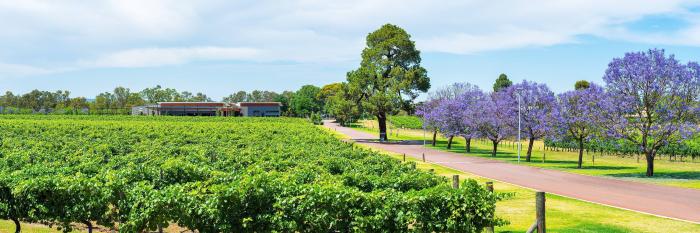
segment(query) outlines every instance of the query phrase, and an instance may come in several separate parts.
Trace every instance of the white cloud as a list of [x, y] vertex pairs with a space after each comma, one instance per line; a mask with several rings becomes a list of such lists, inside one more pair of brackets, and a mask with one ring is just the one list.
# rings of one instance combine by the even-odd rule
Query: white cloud
[[203, 60], [239, 60], [252, 59], [261, 53], [258, 50], [249, 48], [213, 47], [191, 47], [187, 48], [154, 48], [132, 49], [104, 55], [93, 61], [81, 61], [80, 64], [86, 67], [144, 67], [155, 66], [174, 65]]
[[[577, 42], [577, 37], [589, 35], [624, 41], [700, 46], [700, 21], [692, 20], [699, 17], [687, 11], [690, 6], [697, 6], [698, 2], [679, 0], [629, 0], [613, 1], [591, 0], [549, 1], [526, 0], [494, 1], [443, 1], [393, 0], [326, 1], [316, 0], [281, 1], [187, 1], [165, 0], [140, 1], [135, 0], [81, 1], [0, 1], [0, 59], [14, 63], [33, 64], [34, 60], [24, 61], [28, 57], [49, 57], [40, 64], [64, 64], [78, 61], [75, 67], [137, 67], [185, 64], [192, 61], [215, 60], [287, 61], [306, 63], [355, 62], [359, 59], [365, 35], [385, 23], [395, 23], [410, 32], [421, 51], [463, 54], [537, 46], [547, 46]], [[652, 15], [677, 15], [689, 20], [690, 27], [671, 34], [642, 33], [628, 30], [624, 24]]]
[[167, 0], [152, 0], [148, 1], [130, 0], [86, 1], [49, 1], [28, 0], [24, 1], [0, 1], [0, 15], [4, 19], [0, 24], [4, 30], [0, 32], [2, 36], [28, 39], [30, 37], [39, 38], [52, 36], [56, 39], [63, 39], [78, 42], [78, 41], [95, 40], [90, 43], [109, 42], [116, 40], [157, 39], [165, 39], [190, 32], [197, 22], [196, 5], [183, 4]]

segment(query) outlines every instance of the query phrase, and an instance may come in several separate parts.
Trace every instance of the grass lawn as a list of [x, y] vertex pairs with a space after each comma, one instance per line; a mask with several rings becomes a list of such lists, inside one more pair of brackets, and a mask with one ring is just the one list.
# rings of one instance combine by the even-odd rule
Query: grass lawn
[[[582, 169], [577, 169], [578, 152], [542, 151], [543, 141], [538, 141], [534, 143], [531, 162], [525, 162], [525, 156], [528, 142], [524, 140], [521, 155], [521, 165], [533, 166], [587, 175], [601, 176], [680, 187], [700, 189], [700, 160], [692, 161], [687, 160], [683, 162], [664, 159], [656, 159], [655, 164], [655, 176], [651, 178], [645, 177], [646, 167], [646, 161], [643, 155], [638, 161], [636, 157], [603, 156], [591, 153], [584, 153]], [[447, 139], [439, 135], [435, 148], [430, 145], [432, 135], [429, 131], [426, 136], [428, 147], [440, 150], [462, 153], [466, 156], [475, 156], [495, 159], [512, 163], [518, 163], [517, 156], [517, 145], [511, 141], [504, 141], [499, 144], [497, 157], [491, 157], [492, 143], [487, 141], [472, 140], [472, 146], [471, 153], [465, 153], [465, 140], [461, 138], [454, 138], [452, 149], [447, 150]], [[404, 129], [398, 131], [398, 136], [392, 135], [388, 138], [399, 140], [423, 140], [423, 131], [417, 130]], [[353, 126], [355, 129], [379, 135], [375, 121], [368, 120]]]
[[[587, 202], [551, 194], [546, 195], [547, 232], [676, 232], [700, 232], [700, 224], [695, 224], [682, 221], [663, 218], [650, 215]], [[511, 222], [508, 226], [497, 227], [495, 232], [523, 232], [535, 221], [535, 194], [533, 190], [501, 182], [495, 181], [431, 163], [424, 163], [419, 160], [407, 157], [408, 162], [415, 162], [418, 168], [425, 169], [434, 169], [436, 174], [450, 177], [455, 174], [459, 174], [461, 179], [474, 179], [481, 183], [488, 181], [494, 181], [494, 189], [498, 192], [513, 193], [513, 197], [507, 200], [500, 201], [497, 205], [497, 215]], [[383, 153], [397, 159], [402, 159], [402, 155], [384, 151]], [[345, 136], [334, 131], [327, 130], [340, 138], [346, 138]]]

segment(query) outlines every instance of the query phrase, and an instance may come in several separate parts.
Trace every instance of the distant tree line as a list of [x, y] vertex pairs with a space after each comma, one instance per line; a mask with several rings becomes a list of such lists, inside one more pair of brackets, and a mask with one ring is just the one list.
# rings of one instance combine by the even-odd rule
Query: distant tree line
[[[128, 88], [119, 86], [110, 91], [100, 93], [92, 99], [81, 97], [70, 97], [71, 92], [66, 90], [48, 91], [35, 90], [22, 94], [18, 94], [8, 91], [0, 97], [0, 112], [7, 114], [30, 114], [34, 113], [47, 114], [129, 114], [132, 107], [163, 102], [213, 102], [214, 100], [202, 92], [194, 93], [187, 91], [179, 91], [173, 88], [165, 88], [158, 85], [138, 91], [134, 91]], [[340, 105], [331, 102], [338, 99], [345, 99], [334, 96], [341, 96], [345, 93], [342, 89], [344, 84], [334, 83], [320, 87], [306, 84], [296, 91], [284, 91], [280, 93], [266, 90], [238, 91], [225, 97], [220, 101], [227, 102], [278, 102], [282, 103], [281, 111], [284, 116], [299, 117], [310, 117], [314, 114], [328, 114]], [[354, 114], [357, 111], [350, 111]]]

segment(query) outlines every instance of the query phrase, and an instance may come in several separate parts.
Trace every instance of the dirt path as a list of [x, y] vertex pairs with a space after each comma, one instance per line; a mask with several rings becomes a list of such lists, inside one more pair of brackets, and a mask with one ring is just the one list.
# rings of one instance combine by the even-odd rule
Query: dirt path
[[340, 126], [327, 120], [324, 125], [348, 136], [359, 143], [371, 146], [375, 148], [402, 154], [420, 159], [425, 152], [426, 161], [488, 178], [521, 186], [577, 199], [660, 216], [700, 223], [700, 190], [688, 189], [656, 185], [610, 178], [581, 175], [526, 166], [515, 165], [499, 161], [476, 157], [472, 157], [461, 154], [424, 148], [420, 145], [404, 144], [382, 144], [371, 141], [375, 136], [371, 134]]

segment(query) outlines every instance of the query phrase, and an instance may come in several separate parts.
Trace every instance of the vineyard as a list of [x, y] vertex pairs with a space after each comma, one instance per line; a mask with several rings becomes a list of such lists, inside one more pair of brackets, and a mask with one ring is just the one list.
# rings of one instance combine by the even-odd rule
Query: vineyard
[[398, 128], [419, 129], [423, 129], [423, 124], [421, 119], [420, 117], [412, 116], [391, 116], [387, 118], [392, 125], [392, 126]]
[[432, 232], [480, 232], [484, 226], [504, 224], [503, 220], [494, 216], [495, 204], [499, 197], [489, 192], [472, 180], [463, 182], [459, 189], [453, 189], [443, 177], [419, 170], [411, 163], [404, 163], [340, 141], [301, 119], [139, 117], [117, 116], [42, 116], [8, 115], [0, 118], [0, 218], [20, 222], [43, 223], [67, 231], [79, 226], [91, 229], [95, 226], [127, 232], [139, 232], [164, 228], [172, 224], [200, 232], [347, 232], [351, 231]]
[[[609, 155], [625, 157], [639, 157], [642, 153], [638, 146], [632, 144], [625, 140], [617, 139], [607, 139], [595, 138], [585, 145], [584, 148], [587, 152], [596, 153], [603, 155]], [[670, 160], [678, 160], [682, 161], [687, 160], [694, 161], [700, 157], [700, 136], [696, 136], [695, 138], [686, 140], [679, 143], [669, 144], [665, 145], [659, 149], [659, 156], [668, 158]], [[557, 140], [544, 140], [544, 145], [553, 150], [564, 150], [571, 151], [578, 150], [579, 146], [575, 141], [568, 138]]]

